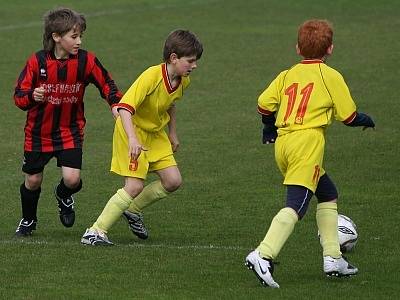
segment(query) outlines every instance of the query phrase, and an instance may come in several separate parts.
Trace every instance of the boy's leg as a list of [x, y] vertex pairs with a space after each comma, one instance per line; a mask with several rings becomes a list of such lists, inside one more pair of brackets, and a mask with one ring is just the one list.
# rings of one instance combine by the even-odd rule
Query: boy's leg
[[26, 236], [31, 235], [36, 228], [37, 218], [37, 208], [40, 195], [41, 191], [41, 185], [43, 177], [42, 173], [32, 175], [26, 174], [24, 183], [21, 184], [20, 189], [20, 195], [22, 210], [22, 218], [16, 230], [16, 235], [21, 236]]
[[318, 200], [316, 215], [317, 226], [320, 234], [321, 244], [323, 248], [323, 256], [330, 256], [334, 258], [338, 258], [341, 257], [337, 226], [338, 224], [337, 200], [338, 194], [334, 184], [326, 173], [319, 179], [319, 182], [315, 194]]
[[292, 208], [286, 207], [281, 209], [278, 213], [273, 219], [266, 235], [264, 239], [260, 244], [257, 249], [260, 253], [262, 257], [269, 259], [275, 259], [286, 241], [291, 234], [298, 219], [296, 212]]
[[323, 256], [330, 256], [334, 258], [340, 258], [341, 256], [340, 248], [339, 244], [338, 235], [337, 225], [338, 220], [337, 203], [333, 202], [323, 202], [317, 204], [316, 218], [322, 247], [323, 249]]
[[124, 188], [119, 190], [112, 196], [108, 202], [100, 215], [95, 222], [91, 228], [97, 231], [105, 233], [109, 230], [122, 214], [130, 205], [133, 198], [142, 191], [143, 187], [143, 180], [138, 178], [126, 178], [126, 183]]
[[55, 187], [54, 192], [59, 208], [59, 215], [61, 223], [66, 227], [72, 227], [75, 221], [74, 200], [73, 194], [79, 192], [82, 188], [82, 183], [80, 175], [82, 163], [82, 149], [67, 149], [55, 153], [58, 167], [61, 167], [62, 177], [59, 184]]
[[31, 235], [32, 231], [36, 229], [37, 217], [37, 208], [41, 190], [41, 186], [43, 179], [43, 171], [45, 166], [52, 157], [54, 153], [30, 152], [24, 151], [24, 160], [22, 170], [25, 174], [25, 178], [24, 182], [20, 187], [20, 193], [22, 209], [22, 218], [16, 230], [16, 235], [22, 236]]
[[166, 197], [169, 193], [175, 191], [181, 185], [182, 179], [178, 168], [174, 165], [156, 171], [160, 178], [160, 180], [155, 181], [146, 186], [143, 190], [132, 202], [128, 210], [123, 213], [129, 224], [129, 227], [133, 234], [142, 239], [148, 239], [148, 231], [143, 221], [142, 209], [153, 204], [159, 200]]
[[173, 192], [178, 189], [182, 182], [182, 179], [179, 170], [176, 166], [171, 166], [164, 169], [155, 171], [160, 176], [160, 180], [155, 181], [146, 186], [143, 190], [138, 196], [133, 199], [132, 203], [127, 210], [133, 213], [141, 213], [143, 209], [153, 204], [159, 200], [166, 197], [169, 193]]
[[274, 259], [276, 258], [287, 239], [293, 231], [294, 227], [298, 220], [303, 218], [308, 208], [309, 202], [313, 195], [312, 191], [303, 186], [291, 185], [287, 185], [287, 194], [286, 207], [279, 212], [274, 218], [268, 231], [266, 236], [257, 249], [264, 258]]
[[59, 212], [59, 217], [62, 224], [66, 227], [72, 227], [75, 221], [75, 216], [74, 205], [75, 203], [73, 195], [78, 192], [82, 189], [82, 182], [80, 178], [80, 169], [76, 169], [62, 166], [62, 178], [59, 184], [55, 187], [54, 192], [58, 204]]
[[323, 248], [323, 269], [327, 276], [350, 276], [358, 274], [358, 269], [347, 261], [341, 254], [338, 236], [338, 221], [337, 202], [336, 204], [338, 194], [335, 186], [326, 173], [319, 180], [316, 192], [316, 196], [319, 202], [317, 206], [316, 218], [322, 246]]
[[24, 219], [37, 221], [37, 206], [41, 191], [41, 185], [43, 178], [43, 172], [31, 175], [29, 174], [25, 174], [25, 180], [23, 184], [21, 184], [20, 189], [21, 200], [23, 217]]

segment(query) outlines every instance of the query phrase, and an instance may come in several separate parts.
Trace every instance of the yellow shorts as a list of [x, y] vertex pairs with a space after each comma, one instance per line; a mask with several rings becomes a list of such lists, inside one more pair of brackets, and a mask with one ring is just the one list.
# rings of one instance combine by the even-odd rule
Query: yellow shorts
[[298, 185], [303, 186], [315, 192], [319, 179], [325, 172], [322, 167], [324, 152], [325, 141], [323, 129], [308, 129], [304, 130], [299, 130], [278, 137], [275, 144], [275, 159], [280, 170], [284, 177], [284, 185]]
[[127, 177], [132, 177], [146, 179], [148, 173], [152, 171], [160, 170], [168, 167], [177, 165], [173, 155], [171, 144], [165, 131], [163, 130], [156, 132], [148, 132], [143, 130], [138, 127], [135, 127], [135, 132], [140, 143], [148, 150], [146, 151], [142, 151], [137, 161], [137, 166], [136, 170], [130, 169], [131, 160], [128, 154], [128, 140], [120, 118], [118, 118], [115, 125], [113, 137], [113, 150], [111, 166], [111, 171], [119, 175]]

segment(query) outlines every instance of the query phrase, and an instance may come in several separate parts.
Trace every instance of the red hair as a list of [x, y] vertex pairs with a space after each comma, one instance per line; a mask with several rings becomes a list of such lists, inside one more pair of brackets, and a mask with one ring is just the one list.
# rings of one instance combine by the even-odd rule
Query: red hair
[[323, 58], [327, 54], [327, 50], [332, 44], [333, 36], [333, 32], [332, 25], [326, 20], [308, 20], [301, 25], [298, 30], [298, 42], [297, 42], [300, 53], [304, 58], [309, 59]]

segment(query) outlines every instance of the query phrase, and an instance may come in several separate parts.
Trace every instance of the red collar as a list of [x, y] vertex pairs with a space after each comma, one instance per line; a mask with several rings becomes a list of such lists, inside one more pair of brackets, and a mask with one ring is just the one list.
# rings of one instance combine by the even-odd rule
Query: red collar
[[169, 94], [174, 93], [172, 92], [176, 91], [180, 84], [180, 82], [177, 84], [175, 88], [172, 88], [169, 78], [168, 74], [167, 65], [165, 62], [163, 65], [162, 63], [162, 73], [165, 86], [166, 87]]
[[305, 59], [300, 62], [303, 64], [311, 64], [320, 63], [324, 63], [324, 61], [320, 59]]

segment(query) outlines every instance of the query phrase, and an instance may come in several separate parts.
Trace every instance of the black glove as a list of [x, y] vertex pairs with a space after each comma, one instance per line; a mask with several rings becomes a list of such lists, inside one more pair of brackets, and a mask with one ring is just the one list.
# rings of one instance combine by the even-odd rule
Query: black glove
[[277, 132], [277, 128], [275, 125], [275, 121], [276, 121], [275, 117], [272, 113], [271, 115], [262, 115], [262, 121], [264, 125], [263, 127], [262, 136], [262, 143], [265, 144], [275, 143], [275, 141], [278, 135]]
[[360, 113], [356, 112], [356, 116], [353, 120], [353, 121], [345, 125], [353, 127], [363, 126], [364, 128], [364, 129], [369, 127], [373, 128], [375, 127], [375, 123], [373, 122], [372, 118], [367, 115], [368, 114]]

